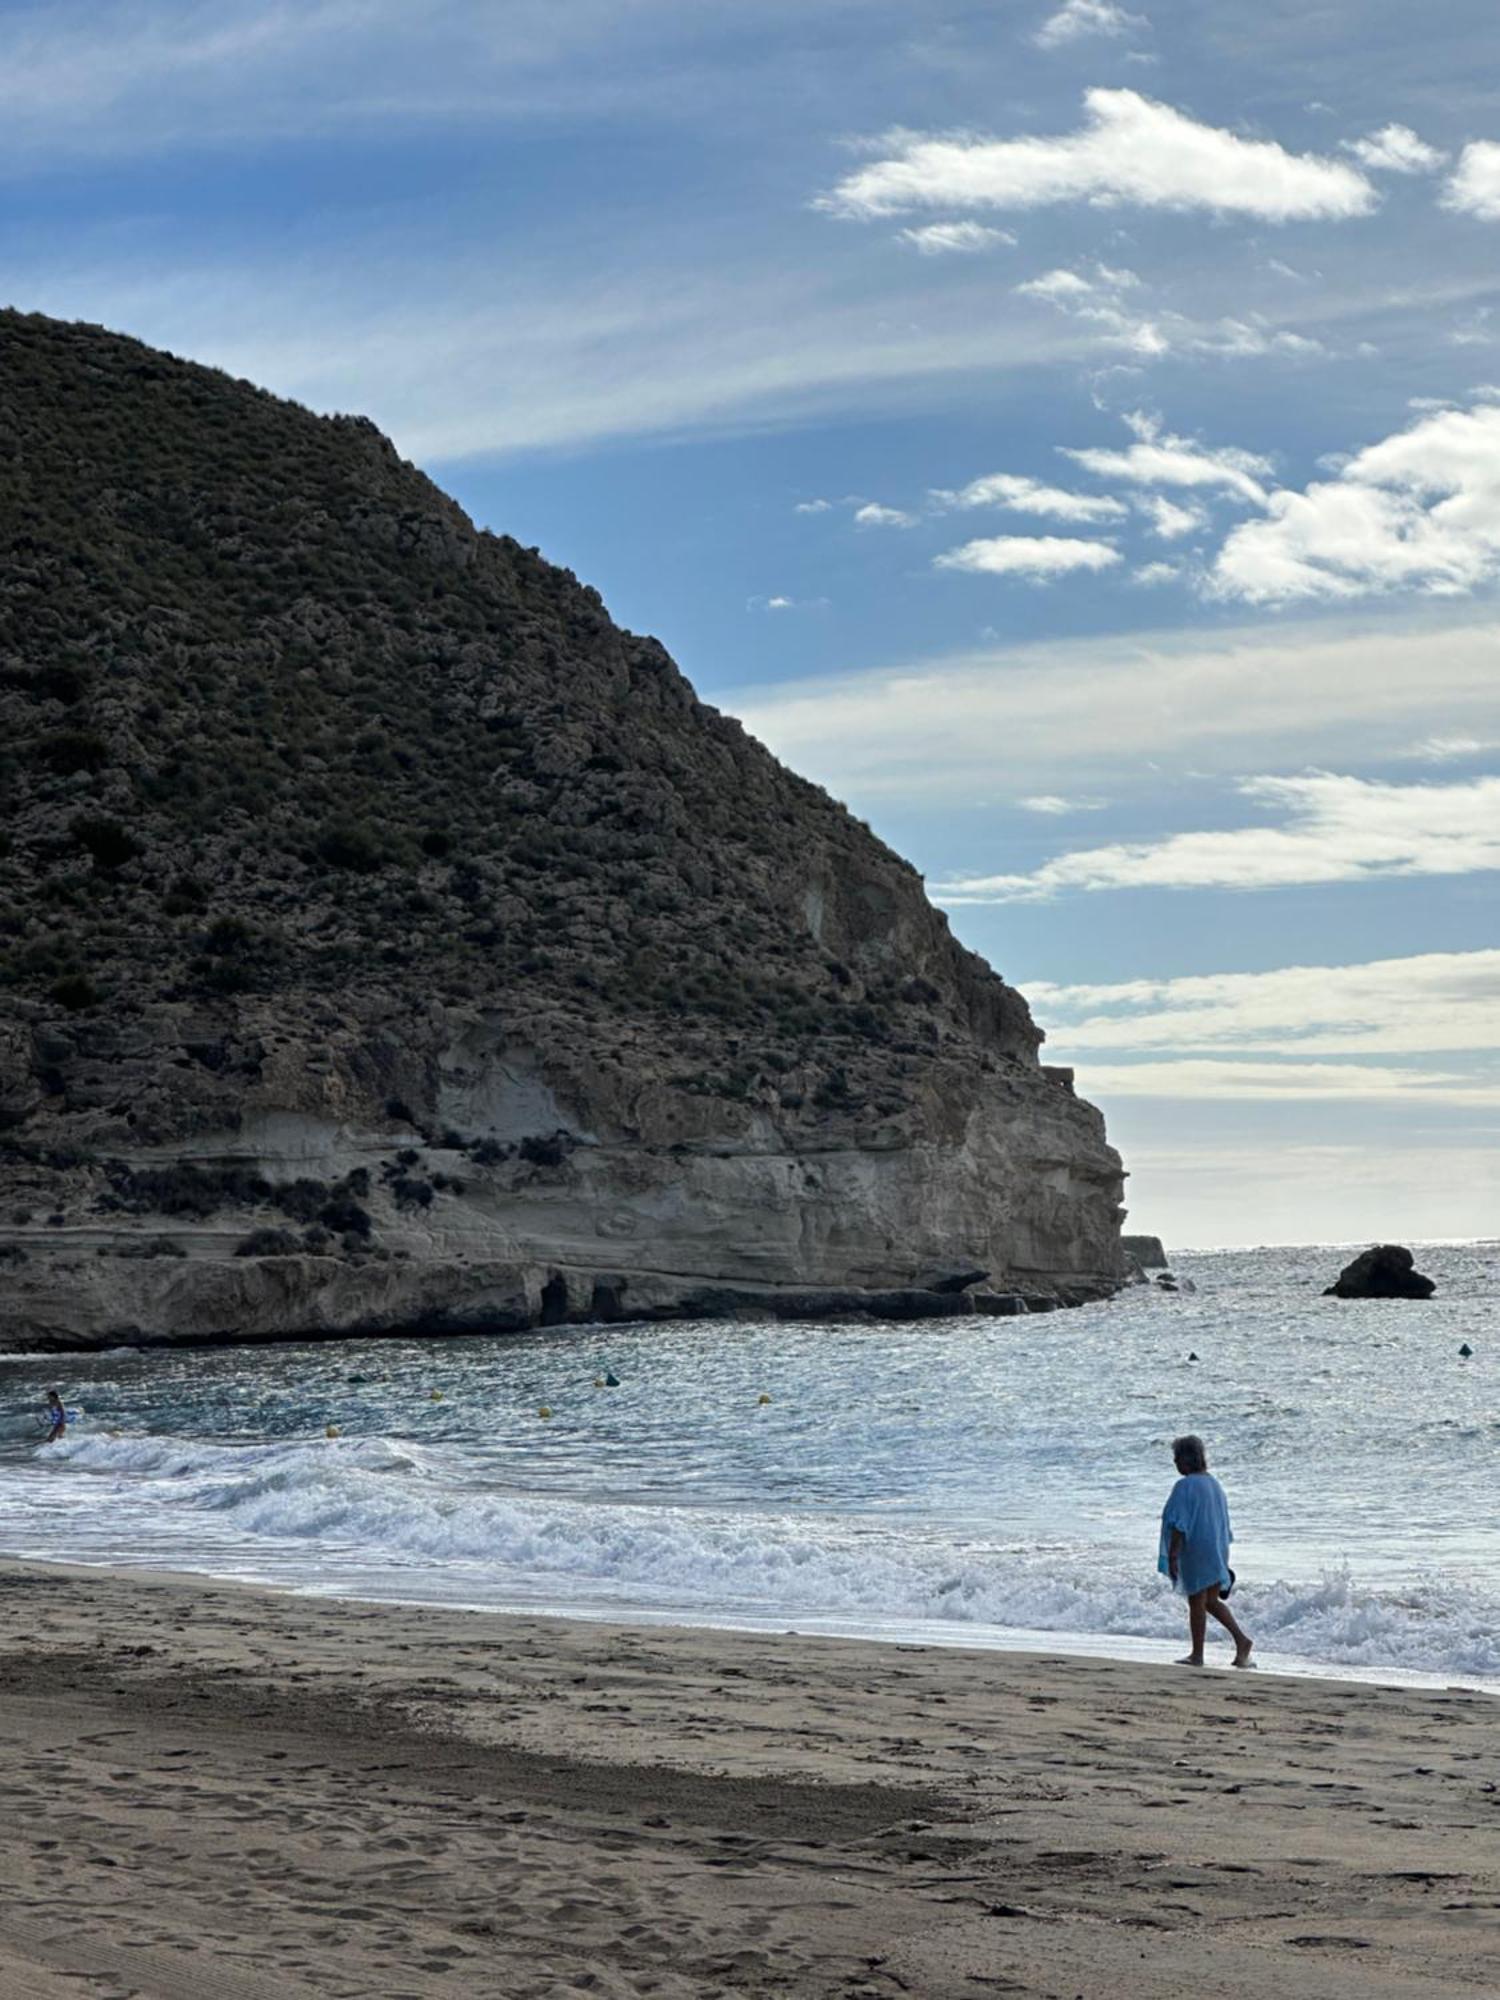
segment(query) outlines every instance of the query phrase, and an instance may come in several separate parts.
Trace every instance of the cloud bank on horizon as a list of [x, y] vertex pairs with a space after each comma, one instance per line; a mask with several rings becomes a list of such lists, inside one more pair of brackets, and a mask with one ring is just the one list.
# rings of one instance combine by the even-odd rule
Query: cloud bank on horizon
[[[1356, 1199], [1399, 1228], [1400, 1177], [1371, 1162], [1406, 1155], [1477, 1229], [1500, 1193], [1477, 1135], [1493, 1131], [1500, 800], [1500, 110], [1479, 81], [1493, 28], [1489, 0], [1458, 0], [1417, 20], [1402, 0], [1264, 0], [1254, 11], [1171, 0], [850, 0], [824, 7], [773, 0], [707, 12], [682, 0], [310, 2], [27, 0], [0, 15], [0, 229], [14, 304], [114, 324], [328, 410], [364, 409], [474, 510], [603, 585], [617, 613], [664, 633], [702, 689], [863, 812], [930, 872], [964, 937], [1032, 991], [1055, 1048], [1108, 1109], [1169, 1232], [1207, 1184], [1254, 1219], [1288, 1212], [1258, 1141], [1272, 1128], [1306, 1228], [1345, 1234]], [[1330, 1106], [1340, 1119], [1339, 1195], [1327, 1185]]]

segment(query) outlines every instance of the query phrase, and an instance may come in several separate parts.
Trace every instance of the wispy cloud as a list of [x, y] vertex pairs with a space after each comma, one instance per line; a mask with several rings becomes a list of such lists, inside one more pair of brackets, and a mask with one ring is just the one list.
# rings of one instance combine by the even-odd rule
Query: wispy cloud
[[847, 677], [748, 690], [730, 704], [755, 733], [790, 764], [846, 797], [924, 803], [997, 792], [1161, 790], [1163, 769], [1187, 769], [1220, 779], [1319, 760], [1385, 764], [1432, 737], [1493, 737], [1500, 628], [1493, 619], [1391, 615], [1382, 618], [1254, 625], [1208, 633], [1174, 630], [983, 650]]
[[898, 232], [898, 239], [927, 256], [978, 253], [1001, 245], [1014, 246], [1018, 240], [1013, 232], [977, 223], [971, 220], [959, 220], [905, 228]]
[[876, 502], [866, 502], [856, 507], [853, 514], [854, 525], [863, 528], [909, 528], [916, 525], [916, 516], [906, 511]]
[[1374, 210], [1376, 190], [1360, 171], [1342, 160], [1290, 152], [1272, 141], [1242, 138], [1125, 89], [1093, 89], [1085, 94], [1087, 121], [1082, 130], [1062, 136], [1001, 139], [897, 134], [886, 157], [869, 162], [842, 180], [821, 205], [830, 213], [852, 219], [891, 216], [931, 207], [1021, 210], [1065, 202], [1240, 215], [1268, 222], [1358, 217]]
[[1079, 812], [1091, 812], [1105, 809], [1107, 801], [1096, 798], [1072, 798], [1056, 794], [1043, 794], [1021, 798], [1016, 802], [1021, 809], [1037, 814], [1053, 817], [1069, 816]]
[[1049, 486], [1030, 477], [996, 472], [976, 479], [958, 490], [935, 489], [931, 496], [933, 504], [943, 509], [971, 509], [992, 507], [1079, 523], [1101, 523], [1123, 520], [1129, 514], [1125, 504], [1109, 496], [1085, 494]]
[[565, 9], [545, 0], [508, 0], [502, 18], [468, 0], [431, 0], [419, 10], [400, 0], [295, 0], [144, 0], [103, 9], [87, 0], [49, 0], [49, 5], [11, 8], [0, 26], [0, 160], [150, 154], [185, 141], [222, 145], [253, 136], [274, 141], [314, 134], [440, 126], [513, 112], [536, 116], [564, 106], [563, 71], [570, 71], [574, 103], [642, 86], [638, 73], [627, 81], [605, 61], [581, 76], [582, 65], [644, 31], [651, 16], [660, 30], [688, 14], [678, 0], [572, 0]]
[[1049, 50], [1067, 46], [1082, 40], [1097, 37], [1118, 37], [1149, 25], [1143, 16], [1131, 14], [1112, 0], [1064, 0], [1064, 4], [1043, 22], [1032, 37], [1036, 46]]
[[949, 903], [1047, 900], [1064, 893], [1147, 888], [1258, 890], [1300, 885], [1470, 873], [1500, 869], [1500, 776], [1451, 785], [1390, 785], [1327, 772], [1298, 777], [1265, 776], [1244, 780], [1238, 788], [1246, 797], [1283, 812], [1283, 824], [1173, 834], [1154, 841], [1119, 842], [1061, 855], [1029, 873], [964, 876], [933, 888], [934, 897]]
[[1325, 353], [1322, 341], [1269, 322], [1264, 316], [1193, 319], [1173, 309], [1153, 307], [1140, 296], [1141, 281], [1135, 272], [1095, 263], [1091, 276], [1069, 268], [1056, 268], [1014, 286], [1016, 295], [1042, 302], [1064, 316], [1092, 329], [1099, 344], [1142, 361], [1159, 361], [1174, 355], [1240, 358], [1279, 356], [1310, 358]]
[[999, 576], [1014, 576], [1038, 583], [1077, 571], [1101, 571], [1122, 561], [1119, 551], [1105, 542], [1057, 537], [1007, 537], [977, 539], [934, 557], [934, 566], [940, 570]]
[[1159, 418], [1137, 411], [1124, 418], [1136, 441], [1127, 448], [1061, 448], [1062, 454], [1099, 477], [1141, 485], [1207, 489], [1219, 488], [1261, 505], [1266, 499], [1265, 483], [1273, 472], [1270, 461], [1259, 454], [1233, 447], [1208, 447], [1192, 439], [1163, 432]]
[[1500, 949], [1410, 955], [1345, 965], [1298, 965], [1257, 972], [1221, 972], [1168, 979], [1068, 985], [1028, 982], [1028, 998], [1053, 1037], [1073, 1050], [1209, 1050], [1336, 1055], [1480, 1051], [1500, 1053]]
[[[31, 309], [107, 324], [250, 379], [322, 411], [362, 410], [426, 465], [621, 437], [719, 429], [792, 413], [868, 407], [914, 383], [956, 381], [995, 364], [995, 328], [960, 295], [928, 299], [920, 315], [885, 311], [878, 273], [854, 286], [824, 263], [749, 262], [733, 271], [684, 267], [681, 243], [670, 230], [656, 240], [643, 225], [624, 247], [607, 225], [590, 220], [555, 241], [531, 242], [523, 263], [501, 269], [391, 226], [372, 261], [365, 247], [296, 240], [269, 254], [175, 256], [168, 264], [112, 252], [93, 262], [77, 248], [12, 266], [8, 282]], [[1021, 369], [1056, 356], [1053, 330], [1012, 325], [1004, 336], [1006, 365]]]
[[1202, 1058], [1186, 1058], [1174, 1061], [1087, 1066], [1084, 1083], [1090, 1094], [1101, 1098], [1145, 1096], [1218, 1101], [1362, 1101], [1473, 1108], [1500, 1105], [1500, 1073], [1480, 1079], [1461, 1071], [1437, 1071], [1393, 1065], [1330, 1064]]

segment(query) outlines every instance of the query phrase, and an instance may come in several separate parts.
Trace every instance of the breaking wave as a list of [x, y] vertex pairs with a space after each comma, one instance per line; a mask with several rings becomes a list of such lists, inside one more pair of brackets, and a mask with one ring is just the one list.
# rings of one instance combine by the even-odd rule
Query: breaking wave
[[[270, 1572], [326, 1591], [348, 1588], [348, 1574], [443, 1573], [454, 1601], [625, 1614], [632, 1607], [703, 1623], [749, 1618], [830, 1621], [872, 1633], [931, 1626], [934, 1636], [978, 1640], [1011, 1632], [1176, 1641], [1183, 1613], [1148, 1566], [1101, 1560], [1099, 1549], [1063, 1539], [1042, 1546], [964, 1539], [856, 1516], [559, 1499], [496, 1491], [463, 1453], [382, 1437], [218, 1446], [149, 1435], [82, 1435], [54, 1449], [55, 1467], [72, 1475], [70, 1514], [105, 1518], [115, 1560], [130, 1560], [132, 1522], [181, 1542], [177, 1566], [204, 1568], [194, 1523], [213, 1524], [212, 1546], [237, 1550], [236, 1574], [255, 1570], [255, 1550], [282, 1552]], [[1278, 1654], [1331, 1669], [1500, 1677], [1500, 1602], [1437, 1577], [1401, 1589], [1369, 1587], [1336, 1570], [1309, 1581], [1243, 1581], [1244, 1611], [1264, 1659]], [[14, 1519], [6, 1541], [25, 1552], [26, 1522]]]

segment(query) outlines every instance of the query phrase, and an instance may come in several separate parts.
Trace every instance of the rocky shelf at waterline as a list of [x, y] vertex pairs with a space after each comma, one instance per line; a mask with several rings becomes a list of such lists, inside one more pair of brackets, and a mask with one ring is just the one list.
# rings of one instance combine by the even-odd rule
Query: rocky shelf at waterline
[[[61, 1324], [40, 1305], [34, 1320], [12, 1336], [19, 1351], [62, 1353], [123, 1347], [198, 1346], [290, 1341], [505, 1335], [539, 1326], [610, 1325], [696, 1319], [752, 1322], [918, 1321], [967, 1317], [1010, 1317], [1044, 1313], [1110, 1296], [1112, 1284], [1082, 1281], [1042, 1292], [957, 1294], [921, 1289], [684, 1286], [680, 1280], [552, 1271], [542, 1280], [536, 1301], [523, 1273], [473, 1271], [459, 1299], [452, 1286], [419, 1269], [382, 1288], [339, 1264], [331, 1273], [307, 1268], [317, 1260], [285, 1259], [274, 1268], [243, 1272], [229, 1288], [189, 1281], [190, 1316], [176, 1314], [174, 1282], [110, 1289], [110, 1309], [91, 1329]], [[129, 1318], [131, 1296], [155, 1320]], [[295, 1301], [300, 1298], [316, 1316], [301, 1324]]]
[[0, 538], [7, 578], [0, 619], [0, 1346], [500, 1327], [592, 1314], [600, 1286], [632, 1318], [740, 1308], [739, 1300], [916, 1294], [942, 1269], [984, 1270], [996, 1296], [1093, 1297], [1121, 1283], [1121, 1163], [1068, 1071], [1044, 1064], [1025, 999], [956, 941], [907, 862], [695, 694], [658, 642], [616, 628], [595, 592], [510, 538], [481, 532], [363, 419], [327, 419], [96, 328], [0, 313]]

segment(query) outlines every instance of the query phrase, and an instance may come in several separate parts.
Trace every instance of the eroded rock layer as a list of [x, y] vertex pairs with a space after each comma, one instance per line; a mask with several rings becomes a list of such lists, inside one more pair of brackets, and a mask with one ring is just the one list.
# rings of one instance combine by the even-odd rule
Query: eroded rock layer
[[993, 1293], [1080, 1298], [1118, 1283], [1121, 1164], [1067, 1072], [1044, 1067], [1025, 1000], [953, 939], [913, 870], [824, 792], [789, 773], [736, 723], [700, 702], [660, 645], [613, 626], [596, 593], [507, 537], [482, 533], [363, 419], [327, 419], [96, 328], [0, 314], [0, 1344], [512, 1327], [552, 1319], [858, 1304], [859, 1294], [955, 1296], [955, 1272]]

